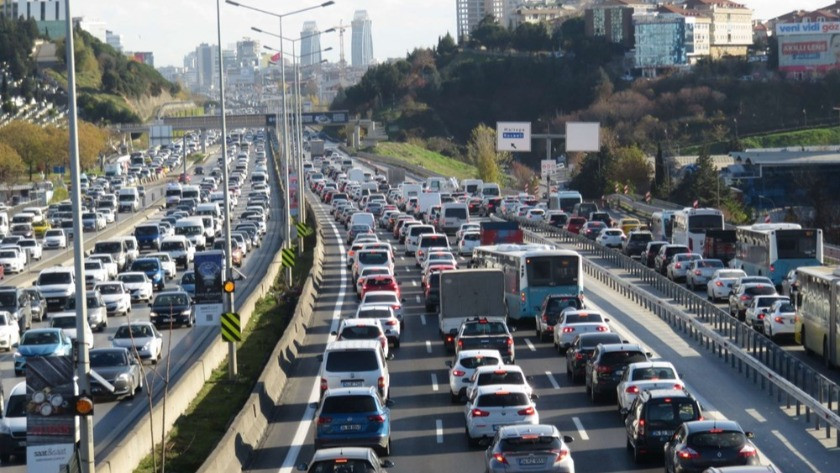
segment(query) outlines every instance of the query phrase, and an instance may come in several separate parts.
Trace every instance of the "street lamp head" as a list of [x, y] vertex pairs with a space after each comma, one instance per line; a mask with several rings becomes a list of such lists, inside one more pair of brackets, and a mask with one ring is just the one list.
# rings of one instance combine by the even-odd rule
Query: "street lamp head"
[[252, 30], [256, 32], [263, 33], [265, 32], [259, 28], [255, 27], [252, 26], [251, 29]]
[[326, 7], [334, 4], [335, 2], [332, 0], [326, 2], [321, 4], [321, 7]]
[[330, 51], [334, 48], [330, 47], [326, 47], [328, 48], [325, 48], [321, 51], [325, 52]]
[[[329, 28], [325, 30], [321, 33], [329, 33], [334, 32], [337, 30], [334, 28]], [[840, 109], [839, 107], [838, 109]]]
[[240, 4], [232, 0], [226, 0], [226, 3], [236, 6], [241, 6]]

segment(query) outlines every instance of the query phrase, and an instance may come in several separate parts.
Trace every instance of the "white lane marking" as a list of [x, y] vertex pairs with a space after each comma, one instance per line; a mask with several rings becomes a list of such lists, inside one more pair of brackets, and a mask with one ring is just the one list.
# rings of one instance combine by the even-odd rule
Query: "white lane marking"
[[430, 341], [428, 339], [425, 343], [426, 345], [426, 349], [429, 354], [433, 353], [432, 352], [432, 346]]
[[582, 440], [589, 440], [589, 437], [584, 428], [582, 423], [578, 417], [572, 417], [572, 420], [575, 425]]
[[443, 442], [443, 429], [442, 420], [438, 419], [435, 421], [436, 427], [436, 440], [438, 444], [442, 444]]
[[559, 389], [560, 387], [558, 383], [553, 375], [551, 371], [545, 371], [545, 373], [547, 377], [554, 389]]
[[[783, 436], [778, 430], [771, 430], [772, 434], [778, 438], [785, 446], [788, 452], [792, 453], [806, 465], [810, 468], [813, 473], [819, 473], [820, 470], [812, 463], [792, 445], [788, 439]], [[765, 460], [768, 457], [764, 456]]]
[[[316, 407], [308, 406], [296, 430], [288, 451], [279, 471], [281, 473], [290, 473], [295, 469], [300, 451], [305, 442], [312, 423]], [[340, 270], [340, 283], [338, 296], [332, 313], [330, 333], [337, 330], [346, 293], [347, 274], [345, 261], [346, 255], [344, 244], [334, 223], [326, 219], [339, 247], [339, 256], [341, 260]], [[309, 396], [308, 405], [317, 402], [320, 396], [320, 379], [315, 376]], [[334, 340], [335, 336], [331, 335], [328, 338], [328, 343]]]
[[418, 282], [415, 280], [410, 281], [412, 282], [412, 285], [416, 287], [417, 285], [418, 287]]
[[438, 392], [439, 388], [437, 376], [435, 373], [432, 373], [431, 376], [432, 386], [432, 390], [436, 392], [437, 390]]
[[745, 409], [745, 412], [755, 419], [757, 421], [760, 423], [764, 423], [767, 422], [766, 418], [761, 415], [757, 410], [752, 408], [747, 408], [749, 409]]
[[405, 262], [406, 261], [406, 257], [404, 256], [402, 256], [400, 257], [401, 261]]
[[528, 348], [533, 352], [537, 351], [536, 350], [535, 346], [532, 343], [529, 338], [525, 338], [524, 340]]
[[421, 299], [419, 295], [416, 295], [416, 302], [419, 304], [421, 301]]
[[420, 314], [420, 318], [421, 322], [422, 325], [426, 325], [426, 319], [425, 314]]

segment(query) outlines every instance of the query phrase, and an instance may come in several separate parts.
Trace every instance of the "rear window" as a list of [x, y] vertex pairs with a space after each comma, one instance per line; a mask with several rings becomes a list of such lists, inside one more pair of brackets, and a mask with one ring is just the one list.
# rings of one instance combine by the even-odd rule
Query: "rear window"
[[409, 231], [409, 236], [414, 236], [431, 233], [434, 233], [434, 228], [426, 226], [417, 226], [415, 227], [411, 227]]
[[665, 255], [669, 257], [681, 253], [690, 253], [690, 251], [687, 247], [683, 246], [679, 245], [681, 246], [670, 246], [665, 249]]
[[360, 326], [354, 326], [344, 326], [340, 335], [342, 340], [369, 339], [376, 338], [380, 335], [380, 331], [378, 327], [366, 325]]
[[644, 380], [674, 379], [676, 378], [674, 372], [671, 368], [665, 367], [654, 368], [654, 366], [649, 368], [633, 369], [632, 381]]
[[498, 371], [483, 373], [479, 375], [477, 382], [479, 386], [489, 385], [510, 384], [514, 384], [521, 385], [525, 383], [522, 373], [518, 371], [512, 371], [498, 370]]
[[569, 324], [580, 323], [590, 323], [603, 322], [603, 318], [601, 314], [597, 313], [588, 313], [586, 314], [567, 314], [565, 318], [565, 323]]
[[569, 307], [572, 307], [576, 309], [581, 309], [582, 305], [579, 299], [574, 297], [572, 298], [550, 298], [546, 306], [546, 312], [555, 314], [559, 314], [563, 310]]
[[530, 404], [526, 394], [521, 392], [497, 392], [499, 393], [486, 394], [479, 397], [478, 402], [478, 407], [497, 407], [518, 406]]
[[377, 361], [375, 350], [340, 350], [338, 351], [332, 351], [327, 354], [326, 365], [326, 371], [333, 372], [351, 372], [374, 371], [379, 369]]
[[358, 256], [359, 263], [369, 265], [380, 265], [388, 263], [388, 252], [378, 251], [376, 252], [360, 252]]
[[460, 365], [468, 369], [475, 369], [481, 366], [491, 365], [495, 365], [499, 364], [499, 358], [487, 356], [481, 357], [466, 357], [460, 360]]
[[679, 425], [685, 422], [699, 419], [700, 414], [695, 403], [687, 399], [672, 399], [666, 398], [649, 401], [646, 407], [647, 411], [646, 415], [647, 421], [651, 428], [663, 426], [674, 428]]
[[358, 314], [358, 318], [391, 318], [391, 312], [386, 309], [367, 309], [359, 312]]
[[754, 287], [748, 287], [744, 289], [744, 293], [748, 295], [754, 296], [763, 295], [772, 295], [776, 293], [775, 288], [771, 286], [756, 286]]
[[375, 467], [370, 464], [367, 460], [339, 458], [321, 461], [313, 464], [309, 470], [312, 473], [371, 473], [376, 471]]
[[480, 239], [480, 234], [474, 233], [468, 233], [464, 235], [463, 239], [466, 241], [479, 241]]
[[495, 335], [506, 333], [505, 326], [502, 322], [488, 322], [486, 323], [473, 323], [465, 325], [462, 334], [468, 336]]
[[724, 267], [722, 262], [718, 260], [701, 260], [696, 262], [696, 267], [701, 268], [722, 268]]
[[375, 399], [371, 396], [367, 395], [344, 395], [340, 396], [328, 396], [323, 402], [322, 413], [337, 413], [348, 414], [372, 412], [377, 411], [377, 407]]
[[366, 303], [380, 303], [395, 304], [399, 302], [394, 294], [388, 294], [370, 293], [365, 295], [363, 302]]
[[646, 361], [647, 357], [644, 353], [637, 351], [614, 351], [612, 352], [608, 352], [603, 354], [599, 363], [602, 365], [625, 365], [636, 362]]
[[583, 349], [594, 349], [598, 344], [621, 343], [621, 337], [614, 333], [608, 333], [600, 334], [594, 333], [596, 334], [587, 334], [581, 337], [581, 345]]
[[468, 214], [467, 209], [459, 207], [455, 208], [448, 208], [445, 210], [444, 217], [447, 218], [451, 218], [466, 219]]
[[562, 445], [559, 438], [548, 436], [541, 436], [529, 435], [527, 436], [510, 438], [501, 440], [500, 449], [505, 452], [515, 453], [520, 452], [527, 452], [553, 450], [557, 450], [561, 449]]
[[719, 432], [700, 432], [692, 434], [688, 437], [688, 445], [701, 448], [716, 448], [720, 449], [729, 448], [736, 448], [745, 444], [745, 436], [742, 432], [732, 431], [723, 431]]
[[425, 237], [421, 239], [420, 243], [420, 247], [424, 248], [433, 247], [448, 247], [448, 240], [446, 236], [438, 236], [434, 237]]

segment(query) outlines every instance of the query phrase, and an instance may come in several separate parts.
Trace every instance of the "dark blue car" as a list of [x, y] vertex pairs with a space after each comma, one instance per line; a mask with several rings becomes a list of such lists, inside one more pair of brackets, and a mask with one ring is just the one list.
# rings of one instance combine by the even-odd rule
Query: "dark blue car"
[[138, 258], [131, 263], [130, 271], [144, 272], [152, 282], [153, 286], [158, 290], [162, 290], [165, 286], [165, 273], [160, 261], [156, 258]]
[[374, 448], [380, 456], [388, 456], [390, 452], [390, 409], [392, 401], [383, 402], [375, 387], [334, 388], [326, 392], [317, 413], [317, 426], [314, 442], [316, 450], [331, 447], [349, 447], [353, 446]]
[[154, 223], [150, 224], [146, 224], [135, 226], [134, 235], [138, 243], [139, 249], [144, 249], [149, 248], [156, 251], [160, 249], [160, 245], [163, 238], [163, 233], [159, 225]]

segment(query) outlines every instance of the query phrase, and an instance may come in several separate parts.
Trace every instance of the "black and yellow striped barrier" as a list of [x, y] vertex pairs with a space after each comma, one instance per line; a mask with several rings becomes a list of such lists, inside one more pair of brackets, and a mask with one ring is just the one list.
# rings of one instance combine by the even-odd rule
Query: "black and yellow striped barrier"
[[240, 315], [237, 313], [223, 313], [221, 317], [221, 333], [224, 340], [228, 342], [241, 342], [241, 336]]

